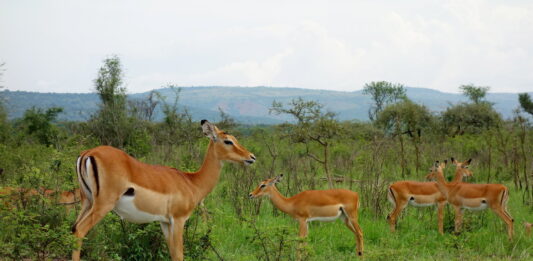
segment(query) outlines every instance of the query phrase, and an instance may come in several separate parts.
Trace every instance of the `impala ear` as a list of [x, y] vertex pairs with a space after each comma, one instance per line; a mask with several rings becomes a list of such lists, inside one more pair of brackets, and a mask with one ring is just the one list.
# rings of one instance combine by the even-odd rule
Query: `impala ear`
[[465, 164], [469, 164], [468, 165], [471, 163], [472, 159], [471, 158], [469, 159], [466, 161], [465, 160]]
[[451, 157], [451, 163], [455, 165], [457, 164], [457, 161], [453, 158], [455, 157]]
[[269, 184], [270, 185], [277, 183], [279, 183], [281, 180], [283, 176], [283, 174], [279, 174], [281, 175], [277, 176], [270, 181]]
[[218, 138], [217, 133], [218, 130], [216, 126], [213, 124], [212, 124], [205, 119], [201, 121], [202, 130], [204, 135], [212, 140], [216, 142]]

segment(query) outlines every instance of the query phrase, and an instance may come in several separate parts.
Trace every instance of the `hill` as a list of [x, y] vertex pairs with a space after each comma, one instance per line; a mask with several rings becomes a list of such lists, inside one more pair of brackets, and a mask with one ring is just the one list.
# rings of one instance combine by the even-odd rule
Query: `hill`
[[[315, 100], [325, 105], [326, 109], [338, 113], [338, 120], [368, 120], [367, 112], [371, 104], [371, 99], [360, 91], [349, 92], [292, 88], [257, 87], [232, 87], [210, 86], [208, 87], [182, 87], [179, 102], [181, 108], [187, 108], [195, 120], [205, 118], [215, 120], [219, 118], [219, 108], [241, 123], [256, 124], [268, 124], [279, 123], [290, 119], [285, 116], [270, 115], [268, 111], [274, 100], [285, 103], [295, 98], [300, 97], [307, 100]], [[7, 105], [10, 119], [21, 117], [25, 111], [33, 106], [43, 108], [55, 106], [63, 107], [64, 111], [59, 118], [63, 120], [85, 121], [97, 110], [99, 101], [97, 95], [93, 93], [42, 93], [5, 90], [1, 94]], [[467, 100], [462, 94], [447, 93], [425, 88], [417, 88], [407, 87], [407, 96], [414, 101], [428, 107], [431, 111], [440, 112], [450, 105]], [[518, 101], [518, 95], [514, 93], [488, 93], [487, 100], [494, 103], [494, 108], [506, 118], [512, 117], [512, 111], [519, 106]], [[170, 101], [173, 100], [173, 93], [168, 87], [156, 90]], [[144, 99], [149, 92], [128, 94], [129, 99]], [[160, 111], [156, 111], [155, 120], [161, 119], [162, 115]]]

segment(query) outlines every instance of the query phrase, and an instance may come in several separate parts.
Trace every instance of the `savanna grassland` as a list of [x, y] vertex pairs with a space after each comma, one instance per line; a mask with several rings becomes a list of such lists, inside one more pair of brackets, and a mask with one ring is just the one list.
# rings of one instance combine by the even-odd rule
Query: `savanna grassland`
[[[364, 233], [366, 258], [370, 260], [385, 260], [512, 259], [523, 260], [532, 258], [533, 238], [525, 236], [522, 223], [533, 219], [530, 191], [526, 191], [519, 159], [511, 154], [506, 164], [505, 153], [512, 154], [515, 142], [510, 129], [505, 138], [489, 133], [423, 140], [420, 146], [421, 168], [416, 172], [414, 148], [407, 146], [405, 178], [402, 178], [401, 156], [398, 152], [399, 142], [393, 139], [368, 137], [360, 124], [344, 123], [353, 135], [333, 142], [330, 153], [332, 175], [339, 180], [334, 186], [359, 192], [361, 196], [360, 223]], [[226, 163], [217, 188], [206, 198], [207, 220], [203, 220], [198, 210], [187, 223], [185, 237], [186, 260], [294, 260], [299, 244], [297, 222], [273, 208], [268, 199], [248, 199], [247, 194], [264, 179], [283, 173], [286, 178], [277, 186], [284, 195], [293, 195], [305, 189], [324, 189], [328, 187], [323, 167], [307, 155], [306, 144], [294, 143], [281, 137], [276, 127], [258, 127], [233, 129], [240, 142], [258, 157], [258, 163], [248, 168]], [[385, 217], [392, 208], [386, 198], [386, 186], [394, 181], [404, 179], [421, 180], [434, 159], [444, 159], [450, 156], [460, 159], [473, 158], [471, 169], [474, 173], [473, 183], [504, 183], [510, 188], [509, 209], [515, 220], [515, 238], [511, 243], [507, 239], [504, 223], [491, 212], [466, 212], [463, 232], [457, 235], [453, 234], [453, 210], [447, 206], [445, 220], [445, 236], [437, 233], [435, 208], [407, 208], [399, 221], [397, 233], [391, 234]], [[68, 259], [73, 245], [69, 227], [74, 223], [76, 212], [65, 213], [64, 206], [55, 204], [54, 198], [36, 195], [11, 199], [4, 198], [1, 213], [0, 251], [2, 258], [7, 260], [32, 259]], [[66, 136], [60, 145], [48, 146], [21, 140], [0, 144], [0, 161], [4, 171], [1, 178], [2, 186], [33, 188], [44, 187], [60, 191], [70, 190], [78, 186], [74, 166], [78, 152], [97, 144], [89, 138], [74, 134]], [[84, 243], [83, 258], [89, 260], [168, 260], [167, 248], [158, 224], [137, 225], [121, 221], [117, 215], [111, 213], [91, 231]], [[354, 236], [340, 221], [329, 223], [312, 222], [303, 252], [308, 260], [350, 260], [356, 258]], [[174, 145], [156, 145], [140, 159], [145, 162], [174, 166], [180, 169], [195, 170], [200, 166], [207, 143], [207, 138], [198, 137], [193, 143]], [[499, 137], [507, 140], [503, 147], [497, 145]], [[453, 167], [446, 170], [447, 177], [453, 176]], [[532, 141], [531, 132], [527, 133], [527, 142]], [[319, 151], [317, 146], [309, 144], [311, 150]]]
[[[273, 207], [268, 198], [249, 199], [248, 194], [263, 180], [283, 173], [285, 178], [276, 186], [286, 197], [308, 189], [346, 188], [358, 192], [361, 200], [359, 222], [364, 234], [364, 259], [369, 260], [533, 260], [533, 237], [525, 235], [523, 222], [533, 222], [533, 127], [528, 114], [533, 114], [533, 104], [529, 97], [521, 96], [523, 109], [512, 118], [503, 119], [484, 98], [486, 89], [468, 85], [461, 89], [472, 101], [453, 105], [440, 113], [431, 112], [426, 108], [409, 100], [401, 86], [378, 82], [364, 86], [376, 103], [369, 113], [370, 122], [340, 121], [317, 102], [295, 99], [288, 104], [274, 103], [270, 113], [287, 115], [295, 119], [290, 123], [276, 125], [252, 126], [238, 124], [222, 111], [217, 126], [237, 137], [240, 144], [257, 156], [257, 162], [249, 167], [228, 163], [224, 166], [219, 183], [187, 222], [185, 234], [185, 260], [357, 260], [354, 235], [340, 222], [311, 222], [308, 238], [298, 239], [298, 223]], [[67, 260], [76, 244], [70, 230], [81, 206], [58, 204], [60, 192], [71, 191], [79, 187], [75, 170], [76, 160], [81, 151], [103, 144], [115, 146], [144, 162], [169, 166], [185, 171], [196, 171], [201, 164], [209, 141], [202, 134], [200, 125], [176, 100], [168, 101], [154, 93], [147, 100], [133, 101], [127, 99], [121, 80], [122, 75], [118, 57], [106, 60], [94, 83], [101, 102], [100, 109], [85, 122], [57, 122], [56, 118], [62, 108], [31, 108], [22, 118], [7, 120], [5, 107], [0, 106], [0, 260]], [[475, 174], [465, 182], [506, 184], [510, 191], [508, 209], [514, 219], [515, 236], [511, 242], [507, 238], [505, 224], [489, 210], [478, 212], [466, 211], [462, 232], [455, 235], [453, 207], [447, 206], [445, 210], [444, 235], [437, 233], [436, 207], [419, 208], [407, 207], [399, 218], [397, 232], [391, 233], [385, 216], [393, 209], [387, 198], [387, 186], [398, 180], [422, 180], [432, 164], [452, 157], [461, 160], [473, 159], [469, 169]], [[109, 213], [85, 238], [82, 250], [82, 260], [169, 260], [168, 250], [158, 223], [137, 225], [123, 221], [115, 213]], [[153, 122], [154, 107], [160, 107], [164, 117], [163, 121]], [[445, 168], [445, 176], [450, 180], [453, 176], [454, 166]]]

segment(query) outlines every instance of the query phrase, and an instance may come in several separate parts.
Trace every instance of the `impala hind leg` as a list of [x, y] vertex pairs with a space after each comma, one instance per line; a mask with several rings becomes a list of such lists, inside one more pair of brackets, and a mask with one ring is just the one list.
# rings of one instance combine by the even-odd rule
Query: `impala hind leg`
[[362, 257], [364, 248], [363, 237], [363, 233], [358, 223], [358, 218], [357, 211], [353, 211], [349, 214], [345, 213], [343, 218], [346, 225], [350, 230], [354, 233], [356, 242], [356, 247], [357, 255]]
[[400, 199], [396, 199], [395, 204], [394, 202], [395, 207], [392, 211], [387, 217], [387, 219], [389, 223], [391, 232], [395, 232], [396, 229], [397, 219], [399, 215], [407, 205], [407, 200]]
[[87, 234], [90, 230], [93, 227], [109, 212], [114, 208], [114, 203], [109, 203], [107, 204], [100, 204], [102, 205], [93, 204], [91, 208], [87, 212], [73, 227], [73, 231], [74, 235], [77, 239], [77, 245], [76, 249], [72, 253], [72, 261], [80, 261], [81, 248], [83, 239]]
[[501, 208], [493, 208], [492, 210], [506, 223], [507, 227], [508, 236], [509, 240], [512, 240], [513, 234], [513, 225], [514, 221], [510, 215], [504, 210], [500, 207]]

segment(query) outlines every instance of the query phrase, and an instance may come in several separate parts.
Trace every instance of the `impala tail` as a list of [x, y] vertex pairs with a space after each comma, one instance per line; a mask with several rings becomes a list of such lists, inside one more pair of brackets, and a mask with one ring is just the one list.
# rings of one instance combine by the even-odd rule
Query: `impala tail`
[[81, 155], [83, 156], [78, 157], [77, 164], [77, 174], [79, 182], [81, 189], [81, 193], [91, 202], [93, 202], [93, 197], [98, 196], [100, 188], [98, 168], [97, 166], [96, 159], [92, 156]]
[[503, 209], [504, 214], [512, 221], [510, 222], [514, 222], [514, 220], [510, 214], [507, 209], [507, 204], [509, 197], [509, 189], [506, 187], [502, 194], [501, 199], [501, 205]]

